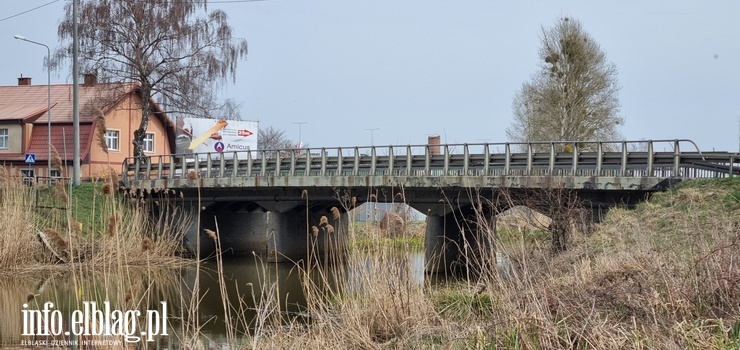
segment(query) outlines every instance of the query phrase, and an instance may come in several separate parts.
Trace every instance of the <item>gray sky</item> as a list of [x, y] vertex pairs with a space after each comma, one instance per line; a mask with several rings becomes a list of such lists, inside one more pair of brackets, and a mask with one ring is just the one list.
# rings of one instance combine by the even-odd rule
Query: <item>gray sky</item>
[[[298, 140], [298, 122], [309, 122], [301, 127], [303, 141], [313, 147], [369, 145], [372, 127], [375, 145], [425, 143], [427, 135], [440, 134], [447, 143], [505, 142], [505, 128], [511, 123], [513, 94], [537, 71], [540, 26], [550, 26], [563, 16], [577, 18], [619, 70], [621, 114], [627, 121], [621, 132], [629, 139], [694, 139], [702, 149], [738, 151], [740, 100], [740, 2], [736, 1], [484, 1], [397, 0], [355, 1], [323, 0], [279, 0], [271, 1], [210, 4], [228, 12], [235, 36], [248, 39], [250, 51], [247, 59], [239, 64], [236, 84], [228, 86], [223, 95], [241, 102], [243, 119], [259, 120], [261, 127], [271, 126], [285, 131], [289, 138]], [[42, 65], [46, 50], [12, 38], [16, 34], [53, 46], [58, 44], [56, 33], [65, 0], [22, 15], [0, 21], [0, 85], [15, 85], [20, 74], [33, 77], [33, 84], [46, 84], [46, 74]], [[0, 0], [0, 20], [53, 0]], [[52, 83], [72, 82], [69, 72], [52, 76]]]

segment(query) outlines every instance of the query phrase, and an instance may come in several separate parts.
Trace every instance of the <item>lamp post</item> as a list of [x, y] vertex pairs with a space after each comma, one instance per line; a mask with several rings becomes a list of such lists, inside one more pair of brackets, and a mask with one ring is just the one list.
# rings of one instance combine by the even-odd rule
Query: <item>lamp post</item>
[[293, 124], [297, 124], [299, 127], [298, 144], [299, 148], [302, 148], [301, 128], [303, 124], [309, 123], [305, 121], [300, 121], [302, 122], [293, 122]]
[[50, 48], [46, 45], [26, 38], [20, 35], [15, 35], [14, 38], [20, 40], [45, 47], [47, 50], [47, 113], [47, 142], [48, 148], [47, 171], [47, 177], [51, 179], [51, 164], [52, 160], [51, 153], [51, 107], [50, 70], [51, 70], [50, 63]]
[[371, 146], [374, 146], [374, 131], [379, 130], [379, 128], [368, 128], [364, 130], [366, 130], [370, 131], [371, 135], [371, 139], [370, 137], [371, 142]]

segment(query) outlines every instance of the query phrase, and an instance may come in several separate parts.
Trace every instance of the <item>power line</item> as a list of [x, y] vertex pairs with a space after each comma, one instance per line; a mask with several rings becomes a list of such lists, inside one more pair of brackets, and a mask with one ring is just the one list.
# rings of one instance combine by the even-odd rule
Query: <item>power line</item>
[[[54, 0], [47, 3], [25, 11], [0, 19], [0, 22], [14, 18], [22, 15], [42, 8], [57, 2], [61, 0]], [[240, 3], [259, 2], [270, 1], [268, 0], [212, 0], [207, 3], [214, 4], [221, 4]], [[139, 0], [135, 2], [149, 2], [146, 0]], [[173, 1], [176, 2], [178, 1]]]
[[61, 0], [54, 0], [52, 1], [47, 3], [28, 10], [21, 12], [11, 16], [0, 19], [0, 22], [28, 13], [39, 9], [52, 4]]
[[[0, 22], [8, 20], [28, 13], [42, 8], [57, 2], [61, 0], [54, 0], [49, 2], [28, 10], [0, 19]], [[214, 4], [220, 4], [241, 3], [258, 2], [271, 1], [269, 0], [212, 0], [207, 3]], [[148, 2], [145, 0], [139, 0], [138, 2]], [[178, 1], [173, 1], [176, 2]]]

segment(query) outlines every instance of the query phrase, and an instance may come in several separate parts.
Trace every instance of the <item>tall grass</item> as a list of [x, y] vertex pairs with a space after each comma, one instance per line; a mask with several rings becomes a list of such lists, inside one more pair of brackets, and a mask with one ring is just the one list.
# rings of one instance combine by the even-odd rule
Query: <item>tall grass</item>
[[[29, 186], [22, 184], [19, 178], [8, 175], [11, 171], [1, 167], [2, 186], [0, 190], [0, 210], [6, 230], [0, 231], [0, 271], [16, 271], [60, 262], [73, 265], [101, 269], [119, 268], [123, 266], [182, 262], [176, 255], [182, 246], [182, 237], [190, 219], [186, 214], [178, 213], [178, 209], [160, 202], [148, 203], [138, 198], [126, 198], [111, 189], [117, 187], [115, 177], [106, 178], [101, 181], [85, 184], [75, 189], [76, 193], [70, 201], [65, 186], [60, 183], [48, 187], [43, 185]], [[149, 205], [161, 206], [158, 217], [152, 218]]]
[[[68, 314], [71, 310], [82, 309], [82, 301], [109, 302], [113, 310], [138, 310], [145, 316], [145, 310], [160, 309], [159, 301], [176, 300], [175, 295], [179, 294], [179, 277], [171, 268], [181, 266], [187, 262], [177, 256], [189, 217], [180, 213], [173, 214], [174, 207], [161, 206], [159, 217], [152, 217], [147, 203], [138, 198], [124, 198], [117, 193], [117, 181], [115, 175], [76, 187], [74, 196], [69, 197], [66, 186], [60, 181], [50, 186], [24, 183], [13, 168], [0, 167], [0, 208], [4, 229], [0, 231], [0, 283], [4, 286], [0, 295], [0, 346], [16, 346], [29, 337], [21, 337], [21, 305], [27, 303], [30, 309], [37, 309], [46, 302], [53, 302], [56, 309]], [[178, 311], [176, 302], [169, 310], [174, 317]]]
[[[644, 348], [734, 349], [740, 347], [740, 203], [737, 195], [740, 181], [735, 181], [712, 183], [698, 189], [694, 185], [658, 195], [635, 210], [613, 209], [592, 233], [570, 231], [568, 250], [551, 250], [551, 238], [540, 233], [532, 237], [525, 232], [509, 232], [506, 240], [497, 240], [494, 232], [489, 232], [490, 245], [498, 248], [491, 256], [467, 256], [466, 260], [476, 265], [477, 275], [441, 284], [413, 281], [408, 253], [380, 245], [366, 254], [349, 254], [344, 269], [336, 270], [334, 278], [318, 278], [304, 270], [310, 322], [306, 324], [289, 322], [287, 326], [262, 329], [257, 348], [329, 347], [343, 349], [411, 348], [605, 349]], [[494, 262], [503, 258], [511, 263], [504, 268]], [[489, 223], [481, 223], [480, 228], [495, 227]], [[340, 280], [339, 285], [331, 285], [330, 280]], [[321, 268], [317, 261], [313, 269]]]
[[8, 271], [20, 267], [32, 265], [37, 261], [47, 261], [42, 252], [42, 247], [36, 238], [35, 218], [33, 214], [35, 199], [35, 188], [23, 185], [20, 177], [12, 176], [8, 169], [0, 166], [0, 208], [4, 229], [0, 231], [0, 271]]
[[[68, 240], [74, 268], [69, 276], [85, 292], [78, 298], [102, 297], [127, 307], [148, 307], [165, 298], [178, 301], [172, 311], [182, 325], [176, 336], [181, 347], [204, 347], [201, 317], [197, 306], [205, 293], [220, 293], [223, 312], [212, 316], [227, 326], [223, 342], [231, 348], [321, 348], [346, 349], [417, 348], [607, 349], [618, 348], [734, 349], [740, 347], [740, 201], [740, 181], [695, 182], [677, 190], [659, 194], [633, 210], [613, 209], [592, 232], [569, 231], [567, 250], [552, 250], [552, 238], [546, 233], [512, 229], [500, 240], [490, 216], [479, 214], [466, 228], [479, 232], [475, 241], [461, 243], [463, 259], [474, 268], [465, 278], [438, 283], [428, 276], [420, 280], [410, 259], [418, 253], [411, 244], [386, 244], [378, 227], [350, 224], [349, 238], [365, 240], [362, 245], [355, 244], [349, 254], [319, 255], [319, 246], [338, 243], [308, 229], [308, 258], [294, 262], [307, 301], [301, 313], [288, 312], [277, 280], [270, 277], [270, 267], [261, 261], [260, 283], [236, 286], [224, 273], [218, 227], [201, 236], [216, 241], [216, 269], [219, 291], [200, 290], [199, 273], [212, 273], [196, 264], [195, 284], [151, 272], [133, 273], [120, 266], [151, 265], [174, 253], [164, 237], [154, 234], [161, 227], [177, 228], [179, 223], [163, 218], [157, 222], [139, 215], [142, 203], [136, 200], [132, 206], [110, 201], [107, 193], [95, 198], [93, 221], [78, 216], [71, 219], [49, 215], [39, 222], [26, 189], [2, 192], [0, 206], [21, 230], [21, 222], [33, 223], [26, 233], [27, 242], [2, 242], [3, 263], [36, 262], [35, 258], [9, 252], [31, 249], [49, 259], [36, 239], [33, 224], [59, 231]], [[317, 230], [340, 227], [341, 215], [331, 215], [315, 223]], [[84, 264], [104, 270], [99, 282], [85, 282]], [[418, 229], [407, 229], [396, 237], [402, 241], [418, 236]], [[1, 300], [17, 299], [31, 293], [20, 290], [10, 295], [0, 293]], [[241, 298], [229, 298], [229, 288], [236, 288]], [[77, 233], [71, 220], [86, 222]]]

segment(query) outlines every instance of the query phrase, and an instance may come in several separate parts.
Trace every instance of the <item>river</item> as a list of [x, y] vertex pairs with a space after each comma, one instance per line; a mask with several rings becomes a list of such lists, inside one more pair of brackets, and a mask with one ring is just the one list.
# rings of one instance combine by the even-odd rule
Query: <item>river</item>
[[[154, 341], [147, 343], [153, 348], [175, 348], [197, 336], [204, 346], [227, 343], [229, 329], [244, 333], [244, 324], [252, 327], [265, 317], [265, 307], [280, 315], [284, 321], [310, 322], [310, 315], [306, 312], [307, 290], [311, 293], [308, 297], [329, 297], [340, 288], [349, 292], [364, 288], [363, 270], [376, 269], [378, 264], [401, 267], [389, 273], [398, 274], [398, 279], [420, 284], [425, 282], [424, 252], [399, 252], [356, 256], [332, 267], [315, 265], [306, 273], [294, 264], [280, 263], [268, 263], [253, 257], [231, 258], [222, 262], [221, 275], [217, 261], [203, 262], [199, 268], [192, 266], [178, 268], [132, 269], [100, 272], [80, 271], [49, 271], [0, 278], [0, 343], [1, 347], [29, 345], [69, 345], [80, 344], [84, 341], [112, 341], [117, 342], [127, 338], [133, 342], [146, 341], [148, 336]], [[129, 337], [89, 336], [95, 333], [93, 318], [112, 334], [123, 334]], [[231, 315], [227, 324], [225, 308]], [[116, 318], [126, 321], [115, 325]], [[46, 332], [50, 335], [31, 335]], [[113, 315], [109, 320], [104, 317], [109, 314]], [[309, 276], [310, 282], [301, 276]]]

